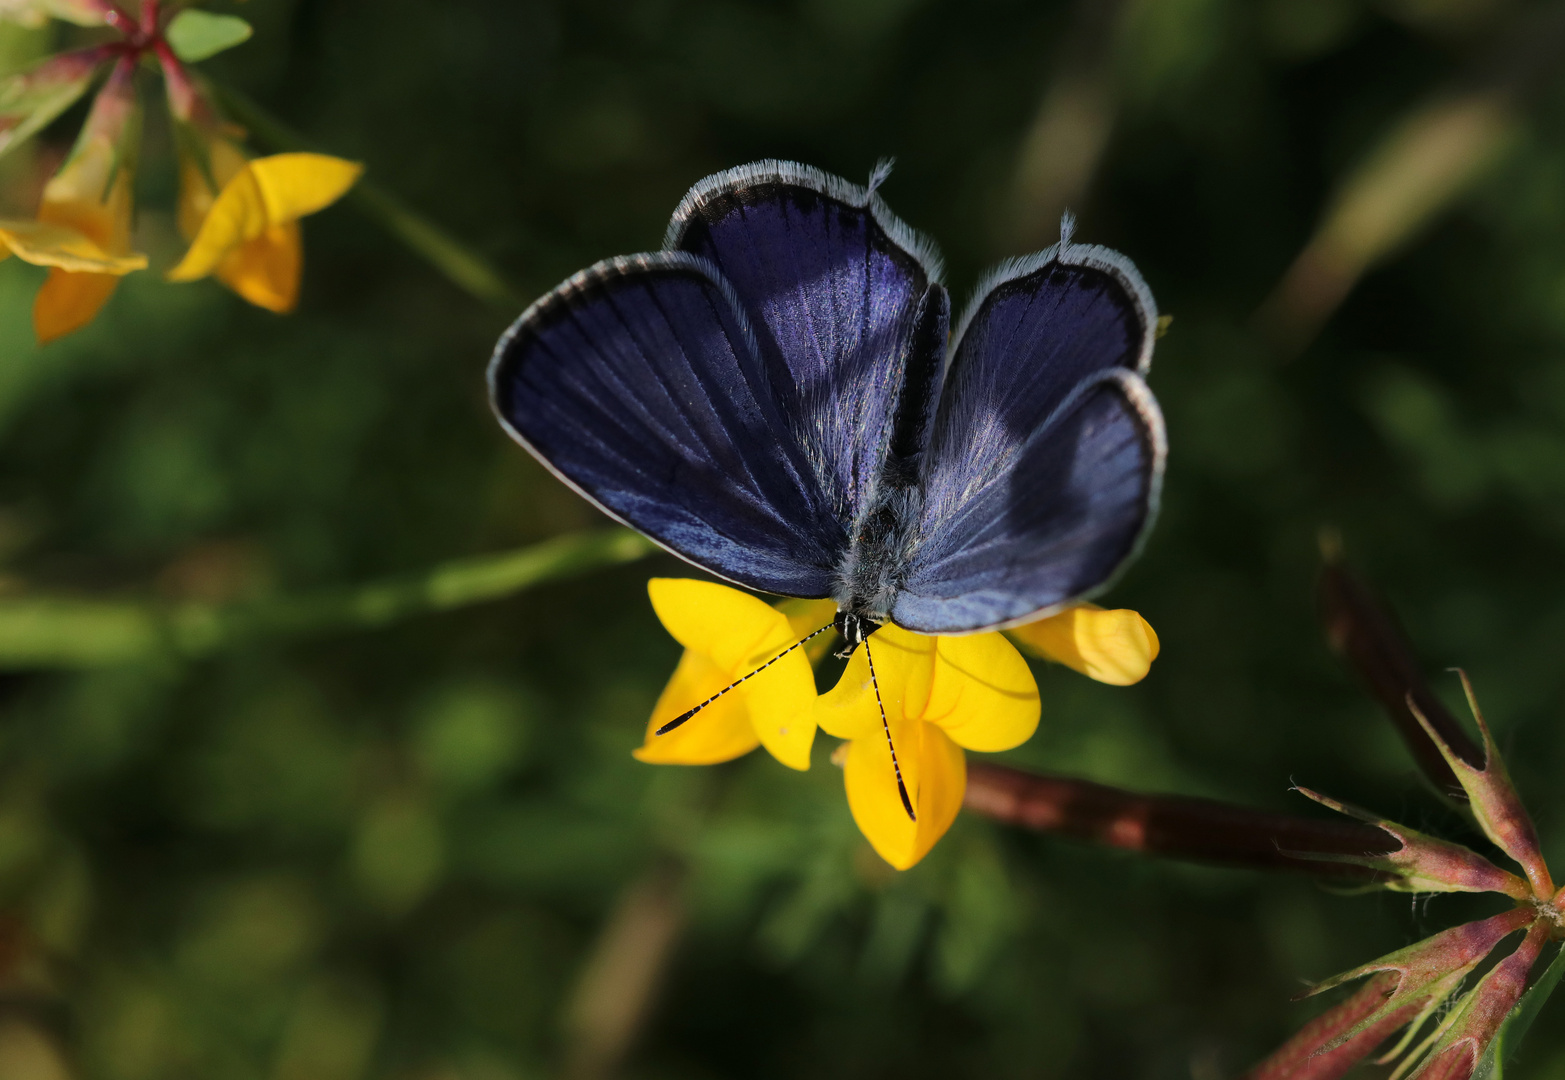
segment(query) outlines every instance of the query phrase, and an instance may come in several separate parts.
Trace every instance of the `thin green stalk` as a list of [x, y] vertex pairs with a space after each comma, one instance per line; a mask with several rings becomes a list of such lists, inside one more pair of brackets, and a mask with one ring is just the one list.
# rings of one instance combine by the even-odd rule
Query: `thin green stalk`
[[[498, 269], [480, 255], [387, 190], [368, 179], [360, 179], [345, 199], [459, 287], [484, 303], [514, 310], [523, 304], [521, 296]], [[213, 86], [213, 92], [222, 108], [262, 143], [278, 151], [319, 151], [319, 147], [237, 90]]]
[[421, 614], [442, 611], [506, 597], [531, 587], [599, 568], [633, 562], [655, 551], [654, 545], [629, 529], [609, 529], [570, 534], [509, 552], [450, 561], [419, 574], [314, 594], [283, 596], [227, 605], [108, 601], [32, 595], [0, 597], [0, 670], [85, 668], [171, 657], [199, 658], [256, 639], [305, 637], [337, 631], [376, 628]]

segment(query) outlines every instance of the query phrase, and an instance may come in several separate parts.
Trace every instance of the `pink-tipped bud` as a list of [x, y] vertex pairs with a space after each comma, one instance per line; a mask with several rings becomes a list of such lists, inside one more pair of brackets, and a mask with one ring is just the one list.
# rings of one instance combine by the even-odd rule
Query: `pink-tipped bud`
[[87, 89], [100, 67], [113, 53], [108, 47], [96, 47], [50, 57], [26, 71], [14, 74], [0, 81], [0, 155], [5, 153], [40, 130], [77, 100]]
[[1465, 673], [1459, 672], [1470, 708], [1479, 727], [1485, 752], [1483, 768], [1477, 768], [1462, 759], [1409, 699], [1409, 707], [1439, 749], [1468, 795], [1473, 814], [1486, 836], [1523, 868], [1537, 899], [1550, 900], [1556, 890], [1541, 852], [1535, 827], [1507, 772], [1503, 759], [1479, 708], [1470, 682]]
[[[1464, 978], [1507, 936], [1528, 925], [1536, 914], [1529, 908], [1516, 908], [1490, 918], [1455, 927], [1317, 984], [1305, 996], [1320, 993], [1350, 981], [1383, 972], [1391, 972], [1398, 978], [1395, 990], [1377, 1009], [1337, 1039], [1341, 1044], [1388, 1017], [1410, 1008], [1416, 1013], [1432, 1009], [1456, 992]], [[1336, 1049], [1330, 1043], [1323, 1050]]]
[[1549, 936], [1550, 924], [1541, 920], [1534, 924], [1518, 949], [1494, 967], [1458, 1003], [1444, 1024], [1444, 1031], [1421, 1066], [1408, 1080], [1469, 1080], [1485, 1050], [1496, 1035], [1505, 1019], [1517, 1005], [1525, 989], [1528, 976]]
[[[1418, 1009], [1415, 1003], [1387, 1013], [1382, 1008], [1396, 988], [1398, 977], [1389, 971], [1374, 976], [1353, 995], [1309, 1022], [1276, 1051], [1245, 1074], [1242, 1080], [1336, 1080], [1373, 1052], [1396, 1029], [1409, 1021]], [[1364, 1025], [1363, 1020], [1378, 1015], [1379, 1019]]]
[[1294, 789], [1318, 803], [1377, 826], [1401, 844], [1399, 849], [1386, 853], [1344, 854], [1322, 853], [1298, 853], [1300, 857], [1351, 863], [1379, 871], [1388, 876], [1382, 883], [1386, 889], [1408, 892], [1498, 892], [1519, 900], [1532, 895], [1528, 883], [1464, 846], [1432, 837], [1301, 786]]

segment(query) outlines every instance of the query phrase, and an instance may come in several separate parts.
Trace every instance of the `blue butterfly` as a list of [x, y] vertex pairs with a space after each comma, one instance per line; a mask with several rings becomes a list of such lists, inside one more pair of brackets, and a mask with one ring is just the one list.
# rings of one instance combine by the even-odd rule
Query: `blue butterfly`
[[1000, 265], [982, 280], [953, 334], [936, 248], [895, 216], [876, 192], [890, 168], [882, 164], [863, 188], [804, 165], [767, 160], [719, 173], [692, 187], [672, 216], [662, 251], [605, 260], [571, 277], [531, 306], [499, 340], [488, 372], [492, 405], [504, 429], [560, 478], [608, 514], [711, 574], [757, 591], [837, 602], [837, 626], [850, 649], [887, 622], [923, 634], [964, 634], [1029, 621], [1100, 591], [1134, 558], [1155, 516], [1167, 450], [1162, 414], [1146, 382], [1158, 318], [1153, 297], [1130, 260], [1102, 247], [1071, 243], [1067, 225], [1057, 247]]

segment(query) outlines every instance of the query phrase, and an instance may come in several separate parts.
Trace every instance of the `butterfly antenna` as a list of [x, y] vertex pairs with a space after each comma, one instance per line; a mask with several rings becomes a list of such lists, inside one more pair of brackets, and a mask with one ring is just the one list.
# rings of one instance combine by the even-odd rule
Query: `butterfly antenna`
[[822, 633], [834, 628], [835, 623], [828, 623], [782, 651], [771, 659], [727, 686], [696, 706], [663, 725], [654, 732], [655, 736], [661, 736], [681, 726], [703, 709], [743, 683], [766, 669], [793, 651]]
[[895, 157], [882, 157], [877, 162], [870, 176], [867, 189], [869, 195], [873, 195], [880, 186], [889, 178], [895, 163]]
[[917, 819], [907, 788], [902, 776], [882, 699], [874, 669], [872, 656], [868, 640], [866, 638], [863, 643], [882, 721], [887, 740], [897, 784], [902, 803], [909, 819], [916, 823]]

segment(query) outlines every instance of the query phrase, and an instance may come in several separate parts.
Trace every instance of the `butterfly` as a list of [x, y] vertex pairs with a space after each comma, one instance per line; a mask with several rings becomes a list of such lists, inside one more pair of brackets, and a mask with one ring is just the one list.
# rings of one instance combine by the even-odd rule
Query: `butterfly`
[[555, 474], [606, 513], [713, 575], [756, 591], [836, 601], [835, 625], [850, 650], [887, 623], [930, 636], [974, 633], [1032, 620], [1099, 592], [1134, 558], [1156, 515], [1167, 447], [1162, 415], [1146, 381], [1158, 317], [1151, 293], [1130, 260], [1112, 250], [1072, 242], [1068, 223], [1056, 247], [1002, 264], [984, 277], [951, 334], [951, 307], [936, 247], [893, 214], [877, 191], [890, 170], [883, 162], [863, 187], [800, 164], [767, 160], [718, 173], [693, 186], [675, 210], [661, 251], [608, 259], [572, 276], [527, 309], [499, 340], [488, 373], [492, 406], [503, 428]]

